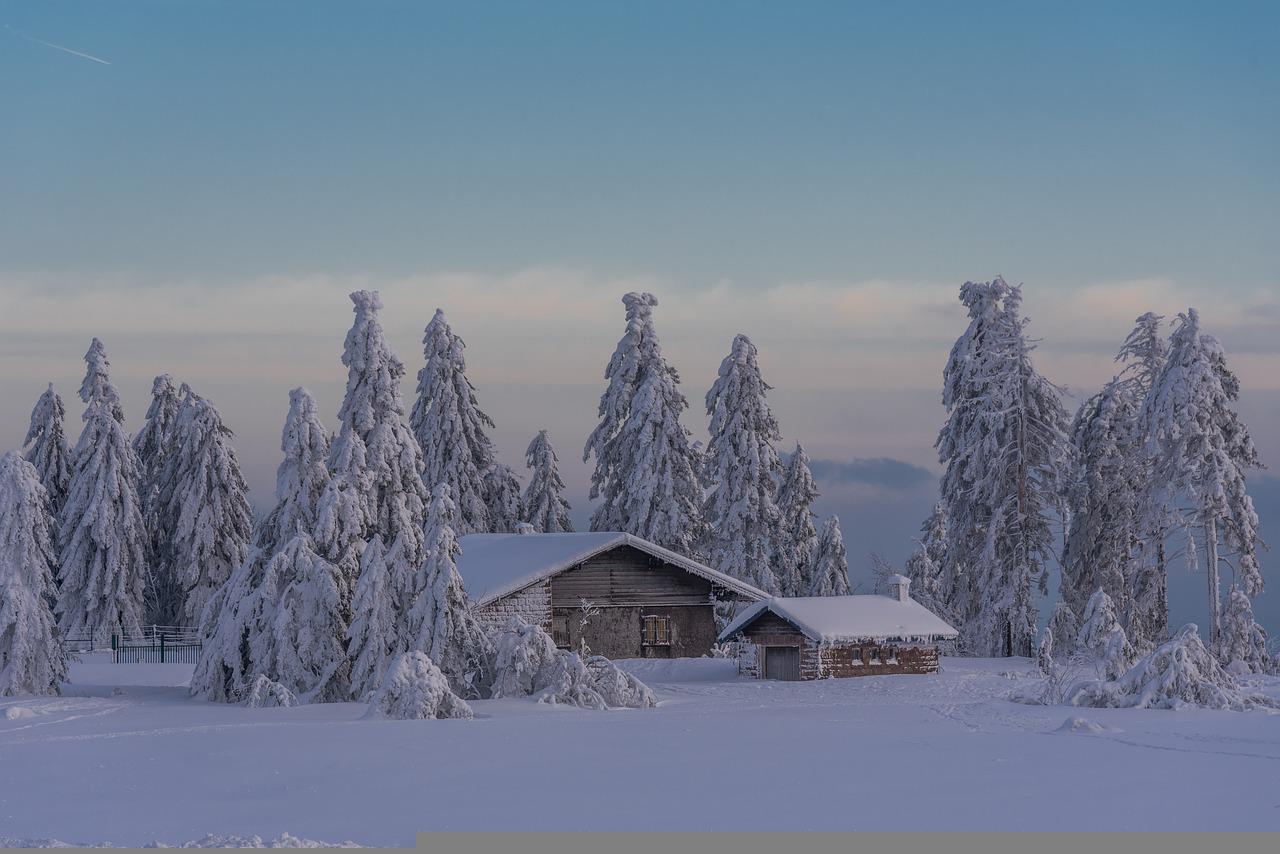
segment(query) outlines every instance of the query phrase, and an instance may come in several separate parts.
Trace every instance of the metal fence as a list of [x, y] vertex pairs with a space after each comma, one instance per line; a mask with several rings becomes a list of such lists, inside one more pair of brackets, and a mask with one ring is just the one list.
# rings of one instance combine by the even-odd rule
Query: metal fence
[[134, 632], [110, 634], [85, 632], [68, 634], [62, 638], [64, 645], [69, 652], [78, 653], [111, 650], [115, 663], [196, 663], [202, 646], [202, 640], [198, 629], [191, 627], [147, 625]]
[[202, 646], [200, 642], [194, 642], [179, 640], [171, 640], [163, 633], [149, 640], [123, 640], [113, 635], [113, 650], [115, 663], [178, 663], [197, 664]]

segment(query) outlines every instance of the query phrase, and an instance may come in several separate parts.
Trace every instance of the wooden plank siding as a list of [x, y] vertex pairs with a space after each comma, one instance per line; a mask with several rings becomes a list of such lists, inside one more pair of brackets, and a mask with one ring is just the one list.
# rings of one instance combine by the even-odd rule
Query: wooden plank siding
[[[513, 615], [545, 627], [563, 647], [578, 650], [583, 640], [591, 652], [612, 658], [669, 657], [695, 657], [709, 654], [717, 636], [712, 600], [713, 584], [707, 580], [628, 545], [623, 545], [593, 557], [542, 582], [482, 606], [476, 612], [489, 626], [502, 627]], [[664, 617], [669, 621], [670, 643], [652, 646], [643, 644], [643, 623], [646, 616]], [[584, 600], [600, 611], [582, 625]]]
[[703, 605], [710, 602], [711, 582], [677, 567], [665, 563], [631, 546], [624, 545], [598, 555], [579, 565], [551, 578], [552, 608], [577, 607], [584, 598], [599, 606]]

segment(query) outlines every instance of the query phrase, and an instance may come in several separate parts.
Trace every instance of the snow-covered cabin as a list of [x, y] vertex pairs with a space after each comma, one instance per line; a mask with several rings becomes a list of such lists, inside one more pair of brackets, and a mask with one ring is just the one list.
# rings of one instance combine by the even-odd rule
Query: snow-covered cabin
[[721, 632], [719, 640], [740, 642], [739, 671], [757, 678], [792, 680], [908, 673], [930, 673], [938, 670], [938, 642], [958, 636], [955, 629], [908, 595], [909, 580], [898, 575], [890, 579], [891, 595], [861, 595], [764, 599], [748, 607]]
[[584, 639], [591, 652], [614, 658], [660, 658], [708, 655], [716, 640], [715, 604], [722, 602], [755, 603], [769, 595], [746, 583], [638, 537], [623, 533], [593, 532], [588, 533], [472, 534], [459, 539], [462, 552], [457, 564], [476, 615], [489, 626], [502, 627], [513, 617], [545, 627], [561, 648], [579, 649]]

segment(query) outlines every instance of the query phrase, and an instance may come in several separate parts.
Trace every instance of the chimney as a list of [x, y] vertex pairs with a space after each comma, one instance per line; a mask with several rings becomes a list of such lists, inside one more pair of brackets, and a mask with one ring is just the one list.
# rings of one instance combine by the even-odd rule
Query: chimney
[[890, 587], [890, 597], [902, 602], [909, 601], [909, 588], [911, 583], [910, 579], [900, 574], [893, 574], [886, 580]]
[[520, 535], [525, 535], [538, 533], [532, 524], [525, 522], [518, 522], [515, 527], [515, 532]]

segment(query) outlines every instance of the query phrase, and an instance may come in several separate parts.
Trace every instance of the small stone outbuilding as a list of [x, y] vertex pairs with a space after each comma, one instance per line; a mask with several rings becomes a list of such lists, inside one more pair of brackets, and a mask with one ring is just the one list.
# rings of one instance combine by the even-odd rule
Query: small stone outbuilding
[[907, 595], [910, 581], [901, 575], [890, 578], [892, 596], [866, 595], [820, 597], [768, 598], [749, 606], [721, 632], [718, 640], [739, 642], [739, 672], [761, 679], [799, 680], [870, 675], [932, 673], [938, 671], [938, 642], [956, 638], [958, 631]]

